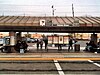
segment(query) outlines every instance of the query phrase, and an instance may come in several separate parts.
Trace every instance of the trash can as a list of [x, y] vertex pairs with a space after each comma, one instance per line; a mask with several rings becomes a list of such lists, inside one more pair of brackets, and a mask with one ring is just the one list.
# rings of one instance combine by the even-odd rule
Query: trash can
[[74, 48], [75, 52], [79, 52], [80, 50], [80, 44], [77, 44], [77, 42], [74, 46]]
[[24, 53], [24, 49], [20, 49], [20, 53]]

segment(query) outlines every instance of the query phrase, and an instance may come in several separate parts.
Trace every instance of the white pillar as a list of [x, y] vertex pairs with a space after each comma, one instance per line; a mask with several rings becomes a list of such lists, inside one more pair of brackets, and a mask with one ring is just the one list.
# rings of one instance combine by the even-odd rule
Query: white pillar
[[9, 32], [10, 40], [10, 45], [15, 45], [15, 32]]

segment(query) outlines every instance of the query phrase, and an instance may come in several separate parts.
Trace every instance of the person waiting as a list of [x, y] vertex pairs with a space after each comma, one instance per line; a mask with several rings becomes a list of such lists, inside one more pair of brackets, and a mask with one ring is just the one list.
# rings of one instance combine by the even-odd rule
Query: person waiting
[[68, 51], [69, 51], [71, 47], [71, 50], [73, 50], [73, 46], [71, 45], [73, 45], [73, 41], [72, 38], [69, 38], [69, 42]]
[[43, 39], [41, 38], [39, 42], [41, 43], [39, 43], [40, 45], [40, 47], [42, 51], [43, 43]]
[[48, 37], [45, 36], [43, 39], [43, 40], [45, 44], [45, 50], [47, 50], [48, 42]]
[[90, 52], [96, 52], [97, 50], [97, 45], [93, 42], [95, 41], [90, 41], [89, 46], [92, 46], [90, 48]]
[[43, 39], [41, 38], [42, 39], [37, 39], [37, 50], [39, 49], [39, 45], [42, 50], [43, 45]]
[[27, 47], [28, 47], [27, 43], [24, 41], [22, 41], [22, 45], [25, 53], [27, 51]]
[[20, 40], [18, 40], [15, 46], [15, 50], [20, 53], [20, 49], [23, 48], [22, 44]]
[[37, 38], [37, 51], [39, 48], [39, 40]]

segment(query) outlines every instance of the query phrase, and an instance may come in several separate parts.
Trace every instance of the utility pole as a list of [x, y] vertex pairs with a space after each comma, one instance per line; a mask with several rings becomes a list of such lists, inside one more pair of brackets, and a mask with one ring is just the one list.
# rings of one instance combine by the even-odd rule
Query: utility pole
[[[74, 19], [75, 22], [75, 19], [74, 16], [75, 18], [74, 13], [74, 5], [72, 3], [72, 15]], [[74, 34], [74, 38], [76, 38], [75, 33], [72, 34]], [[73, 22], [73, 24], [74, 24], [74, 23]]]
[[54, 5], [52, 5], [52, 6], [52, 15], [53, 17], [55, 12]]
[[72, 3], [72, 14], [74, 18], [74, 7]]

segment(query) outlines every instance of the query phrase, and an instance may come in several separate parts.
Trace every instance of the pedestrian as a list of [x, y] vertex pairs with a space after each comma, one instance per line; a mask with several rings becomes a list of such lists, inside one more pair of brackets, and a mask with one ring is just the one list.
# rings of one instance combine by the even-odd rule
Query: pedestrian
[[58, 44], [58, 51], [62, 50], [62, 44]]
[[90, 41], [89, 44], [91, 47], [90, 48], [90, 52], [96, 52], [97, 50], [97, 45], [93, 42], [95, 41]]
[[22, 45], [20, 40], [18, 40], [15, 46], [15, 50], [20, 53], [20, 48], [22, 48]]
[[73, 49], [73, 45], [72, 47], [73, 43], [73, 42], [72, 38], [69, 38], [69, 40], [68, 51], [70, 50], [70, 47], [72, 51]]
[[43, 40], [45, 44], [45, 50], [47, 50], [48, 42], [48, 37], [46, 35], [43, 39]]
[[40, 47], [42, 51], [43, 43], [43, 39], [42, 37], [39, 41]]
[[40, 38], [38, 39], [37, 40], [37, 51], [39, 48], [39, 46], [41, 50], [43, 46], [43, 40], [44, 39]]
[[28, 47], [27, 43], [24, 41], [22, 41], [22, 45], [25, 53], [27, 51], [27, 47]]
[[39, 48], [39, 40], [37, 38], [37, 51]]

